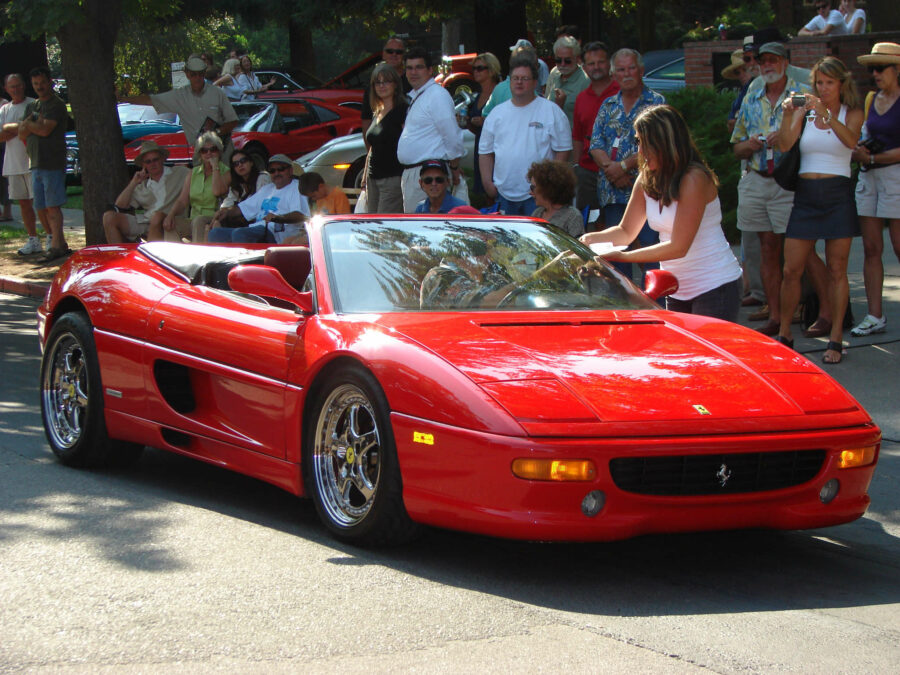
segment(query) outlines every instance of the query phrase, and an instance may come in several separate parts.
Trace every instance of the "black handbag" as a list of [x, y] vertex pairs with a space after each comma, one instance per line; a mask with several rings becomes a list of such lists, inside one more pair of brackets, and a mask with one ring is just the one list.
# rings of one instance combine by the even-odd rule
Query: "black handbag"
[[781, 160], [774, 170], [772, 175], [777, 184], [782, 188], [789, 191], [795, 191], [797, 184], [801, 160], [800, 153], [800, 142], [801, 132], [791, 149], [787, 152], [782, 154]]

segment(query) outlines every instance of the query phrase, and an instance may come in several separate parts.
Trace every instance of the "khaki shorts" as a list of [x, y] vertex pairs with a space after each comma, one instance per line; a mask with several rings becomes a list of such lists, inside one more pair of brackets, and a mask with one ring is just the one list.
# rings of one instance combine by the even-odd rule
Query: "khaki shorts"
[[773, 178], [765, 177], [751, 170], [741, 178], [738, 188], [737, 226], [739, 230], [750, 232], [772, 232], [784, 235], [793, 206], [794, 193], [780, 188]]
[[25, 174], [19, 174], [7, 176], [9, 198], [13, 200], [29, 200], [33, 199], [33, 192], [31, 175], [30, 172]]
[[900, 163], [859, 173], [859, 179], [855, 190], [856, 204], [856, 209], [859, 216], [893, 219], [900, 219]]
[[132, 214], [120, 214], [124, 216], [126, 225], [123, 232], [124, 236], [130, 239], [146, 235], [149, 225], [149, 219], [144, 215], [136, 216]]

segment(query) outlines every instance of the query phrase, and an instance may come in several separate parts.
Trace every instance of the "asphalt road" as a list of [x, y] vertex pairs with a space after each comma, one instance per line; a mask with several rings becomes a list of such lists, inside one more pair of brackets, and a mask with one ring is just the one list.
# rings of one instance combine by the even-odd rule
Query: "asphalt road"
[[608, 545], [545, 545], [500, 541], [435, 530], [405, 548], [372, 552], [336, 544], [318, 523], [311, 505], [265, 484], [161, 451], [148, 450], [135, 468], [116, 471], [77, 471], [56, 463], [46, 443], [40, 421], [37, 383], [40, 357], [34, 330], [34, 300], [0, 294], [0, 671], [105, 672], [448, 672], [825, 672], [896, 673], [900, 662], [900, 454], [897, 402], [897, 345], [890, 341], [851, 350], [852, 364], [832, 371], [871, 411], [887, 436], [871, 490], [873, 505], [866, 517], [852, 524], [810, 532], [750, 532], [648, 537]]

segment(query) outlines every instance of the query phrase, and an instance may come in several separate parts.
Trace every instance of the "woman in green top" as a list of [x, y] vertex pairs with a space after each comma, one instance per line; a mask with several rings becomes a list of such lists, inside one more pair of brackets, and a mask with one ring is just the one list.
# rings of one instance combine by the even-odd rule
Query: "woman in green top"
[[[231, 180], [230, 169], [221, 159], [223, 144], [220, 138], [211, 130], [200, 135], [195, 146], [194, 166], [185, 181], [181, 194], [163, 221], [161, 236], [154, 237], [154, 232], [150, 232], [149, 238], [180, 242], [185, 238], [190, 238], [193, 243], [204, 243], [206, 239], [207, 225], [215, 215], [222, 199], [228, 192]], [[190, 218], [179, 216], [190, 204]]]

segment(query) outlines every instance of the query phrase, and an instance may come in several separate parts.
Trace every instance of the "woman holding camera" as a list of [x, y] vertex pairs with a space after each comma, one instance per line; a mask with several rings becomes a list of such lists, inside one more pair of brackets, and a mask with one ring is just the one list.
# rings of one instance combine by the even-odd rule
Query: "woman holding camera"
[[789, 346], [793, 346], [791, 331], [792, 318], [800, 300], [802, 274], [818, 239], [824, 239], [828, 280], [827, 300], [831, 306], [831, 321], [829, 341], [822, 361], [829, 365], [842, 361], [843, 320], [849, 297], [847, 267], [851, 241], [858, 231], [851, 191], [850, 161], [863, 121], [858, 94], [850, 72], [838, 58], [824, 57], [814, 65], [810, 76], [813, 93], [804, 95], [802, 103], [797, 96], [786, 97], [783, 103], [783, 118], [776, 143], [782, 152], [789, 150], [799, 138], [801, 160], [793, 207], [785, 235], [784, 250], [784, 270], [781, 292], [780, 330], [775, 339]]
[[858, 61], [867, 67], [873, 77], [878, 90], [867, 112], [864, 141], [854, 150], [853, 159], [861, 165], [856, 191], [856, 205], [864, 246], [864, 278], [868, 308], [867, 316], [850, 333], [855, 336], [863, 336], [886, 331], [886, 320], [882, 306], [882, 293], [884, 273], [883, 260], [883, 229], [886, 220], [895, 255], [900, 261], [900, 112], [898, 74], [900, 67], [900, 45], [893, 43], [876, 43], [870, 54], [859, 56]]

